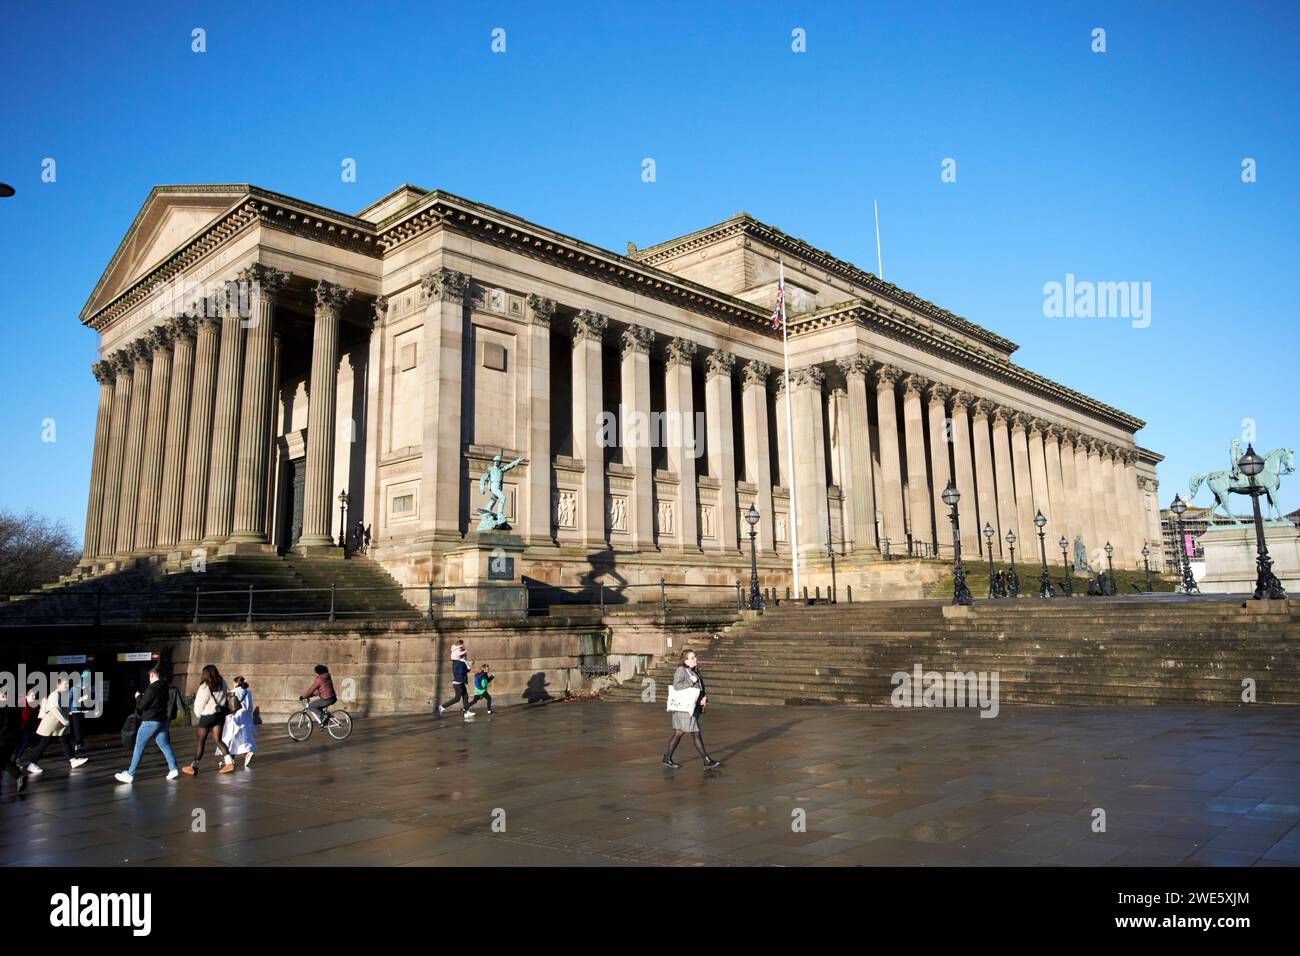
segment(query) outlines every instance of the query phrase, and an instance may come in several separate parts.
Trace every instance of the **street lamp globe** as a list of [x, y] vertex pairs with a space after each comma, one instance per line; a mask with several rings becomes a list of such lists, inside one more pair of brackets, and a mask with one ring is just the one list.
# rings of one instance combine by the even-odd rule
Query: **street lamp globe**
[[1058, 545], [1059, 549], [1063, 551], [1067, 550], [1069, 542], [1063, 535], [1058, 541]]
[[1010, 546], [1014, 546], [1017, 539], [1017, 537], [1014, 531], [1008, 531], [1005, 539]]
[[341, 506], [346, 506], [348, 500], [348, 496], [346, 490], [342, 490], [339, 496], [338, 500]]
[[1150, 554], [1149, 548], [1144, 544], [1143, 549], [1142, 547], [1141, 553], [1144, 559], [1148, 558]]
[[983, 532], [985, 536], [990, 542], [995, 533], [994, 529], [987, 522]]
[[1048, 520], [1042, 515], [1041, 510], [1037, 512], [1037, 513], [1034, 519], [1034, 523], [1040, 530], [1044, 528]]
[[960, 494], [951, 478], [941, 496], [942, 501], [950, 507], [956, 506], [960, 499]]
[[1109, 558], [1113, 553], [1114, 548], [1108, 541], [1104, 547], [1104, 549], [1108, 557]]
[[1265, 462], [1254, 450], [1252, 445], [1248, 444], [1246, 452], [1238, 462], [1238, 469], [1245, 475], [1250, 478], [1257, 476], [1263, 470]]
[[744, 516], [747, 523], [752, 528], [758, 524], [760, 517], [752, 501]]
[[1187, 509], [1186, 503], [1176, 494], [1174, 499], [1170, 506], [1170, 510], [1177, 516], [1181, 517]]

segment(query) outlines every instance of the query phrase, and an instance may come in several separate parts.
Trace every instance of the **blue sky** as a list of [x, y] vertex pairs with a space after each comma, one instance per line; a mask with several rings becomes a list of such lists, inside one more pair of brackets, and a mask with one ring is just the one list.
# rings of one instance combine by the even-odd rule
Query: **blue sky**
[[[744, 211], [874, 271], [873, 198], [880, 200], [885, 278], [1019, 342], [1016, 362], [1148, 421], [1137, 441], [1167, 456], [1160, 473], [1163, 504], [1197, 471], [1225, 466], [1229, 441], [1252, 418], [1260, 450], [1300, 444], [1294, 411], [1300, 207], [1297, 189], [1300, 18], [1293, 3], [951, 3], [359, 4], [322, 1], [309, 4], [66, 4], [8, 10], [0, 43], [5, 99], [0, 174], [19, 194], [0, 202], [0, 370], [7, 400], [0, 421], [0, 508], [39, 510], [82, 532], [96, 406], [95, 337], [76, 316], [153, 184], [246, 181], [351, 213], [404, 181], [458, 193], [620, 252], [630, 239], [642, 247]], [[1045, 318], [1043, 286], [1070, 273], [1083, 280], [1151, 282], [1151, 325], [1135, 329], [1129, 319]], [[1300, 475], [1283, 482], [1284, 509], [1300, 506]], [[1256, 160], [1258, 182], [1242, 183], [1241, 161]], [[343, 159], [356, 159], [357, 183], [341, 182]], [[1106, 53], [1091, 52], [1092, 30], [1106, 30]], [[56, 159], [57, 181], [41, 182], [43, 159]], [[506, 53], [492, 53], [492, 29], [505, 29]], [[956, 160], [957, 182], [940, 181], [944, 159]], [[191, 51], [193, 29], [206, 30], [206, 53]], [[655, 159], [657, 181], [642, 182], [642, 159]], [[794, 29], [806, 30], [806, 53], [791, 51]], [[55, 420], [56, 441], [42, 442], [43, 420]]]

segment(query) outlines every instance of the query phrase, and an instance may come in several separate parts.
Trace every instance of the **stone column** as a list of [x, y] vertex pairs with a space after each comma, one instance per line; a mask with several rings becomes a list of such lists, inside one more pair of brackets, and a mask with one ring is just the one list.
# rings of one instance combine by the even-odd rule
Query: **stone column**
[[220, 322], [213, 315], [202, 315], [196, 319], [197, 339], [194, 361], [194, 376], [191, 397], [189, 431], [186, 447], [183, 505], [180, 534], [182, 546], [196, 546], [203, 536], [207, 502], [211, 441], [217, 372]]
[[289, 281], [289, 274], [255, 263], [239, 274], [239, 282], [249, 289], [250, 314], [248, 318], [243, 371], [243, 390], [239, 432], [237, 476], [234, 504], [234, 530], [230, 541], [238, 543], [266, 544], [269, 540], [266, 513], [269, 450], [268, 435], [272, 418], [273, 391], [272, 378], [274, 356], [272, 346], [274, 314], [273, 297]]
[[710, 475], [720, 481], [717, 522], [717, 541], [719, 551], [734, 553], [738, 548], [737, 494], [734, 455], [734, 444], [731, 375], [735, 360], [733, 353], [715, 349], [706, 356], [706, 384], [705, 391], [707, 435]]
[[[760, 520], [756, 528], [757, 536], [756, 543], [759, 553], [773, 554], [775, 541], [774, 503], [768, 427], [767, 385], [771, 370], [768, 363], [751, 359], [742, 371], [742, 411], [744, 422], [746, 480], [757, 486], [756, 508], [760, 513]], [[748, 525], [742, 529], [743, 538], [748, 538]]]
[[998, 554], [1009, 558], [1009, 550], [1004, 540], [1007, 532], [1014, 530], [1020, 538], [1015, 488], [1012, 465], [1011, 439], [1009, 429], [1009, 424], [1012, 413], [1005, 408], [997, 407], [991, 420], [993, 443], [999, 531], [997, 546]]
[[132, 362], [129, 350], [124, 348], [112, 354], [109, 360], [114, 374], [114, 393], [109, 436], [109, 447], [104, 480], [104, 495], [97, 554], [107, 556], [117, 553], [116, 540], [122, 488], [121, 482], [133, 389]]
[[927, 472], [921, 394], [926, 385], [926, 380], [914, 373], [903, 377], [903, 407], [905, 442], [907, 455], [908, 498], [911, 536], [919, 554], [922, 543], [934, 543], [931, 501]]
[[462, 484], [463, 431], [462, 424], [463, 346], [466, 298], [469, 292], [469, 277], [458, 271], [442, 268], [422, 276], [422, 287], [428, 298], [424, 322], [423, 353], [425, 357], [424, 378], [421, 490], [421, 541], [453, 544], [461, 541], [460, 512]]
[[1129, 527], [1131, 531], [1129, 540], [1130, 560], [1135, 568], [1141, 568], [1141, 549], [1147, 542], [1147, 511], [1144, 498], [1138, 484], [1136, 469], [1136, 453], [1126, 449], [1121, 452], [1121, 467], [1117, 465], [1117, 473], [1120, 478], [1122, 496], [1128, 500]]
[[796, 502], [798, 525], [798, 550], [801, 564], [822, 558], [826, 554], [827, 514], [827, 479], [825, 461], [825, 437], [822, 388], [826, 374], [816, 365], [791, 371], [791, 387], [794, 393], [794, 433], [803, 437], [795, 462]]
[[[976, 490], [975, 470], [972, 459], [972, 445], [969, 409], [973, 399], [969, 392], [955, 391], [952, 397], [952, 430], [953, 460], [956, 486], [961, 496], [958, 505], [960, 533], [963, 555], [969, 557], [980, 553], [982, 543], [980, 510]], [[988, 433], [986, 423], [983, 429], [987, 463]]]
[[1029, 460], [1027, 433], [1030, 417], [1018, 412], [1011, 416], [1010, 442], [1015, 490], [1015, 523], [1013, 527], [1018, 539], [1023, 542], [1037, 530], [1032, 522], [1035, 513], [1033, 489]]
[[631, 531], [637, 550], [645, 552], [656, 550], [654, 480], [649, 429], [651, 408], [649, 358], [655, 332], [646, 326], [631, 325], [620, 334], [622, 407], [620, 411], [624, 464], [635, 469], [633, 500], [630, 510]]
[[100, 361], [92, 364], [92, 373], [99, 385], [96, 425], [92, 458], [91, 478], [88, 496], [87, 511], [83, 541], [83, 562], [87, 562], [98, 554], [104, 498], [104, 481], [106, 472], [113, 401], [115, 376], [111, 362]]
[[848, 434], [845, 439], [848, 449], [847, 487], [844, 491], [851, 504], [853, 552], [873, 556], [880, 554], [876, 538], [876, 510], [867, 399], [867, 362], [860, 356], [854, 356], [838, 363], [847, 380]]
[[132, 362], [133, 393], [123, 460], [115, 554], [126, 555], [134, 549], [135, 528], [146, 433], [147, 414], [149, 405], [152, 349], [142, 341], [137, 340], [129, 346]]
[[168, 324], [172, 340], [172, 367], [165, 444], [159, 499], [159, 511], [155, 545], [160, 551], [171, 548], [179, 542], [183, 497], [186, 444], [191, 412], [191, 391], [194, 366], [194, 347], [195, 323], [191, 317], [181, 316], [172, 319]]
[[298, 545], [300, 549], [329, 547], [337, 545], [332, 533], [333, 503], [332, 497], [335, 444], [337, 379], [339, 358], [339, 326], [341, 310], [351, 298], [351, 290], [321, 280], [314, 287], [315, 300], [312, 355], [308, 403], [304, 490], [303, 529]]
[[527, 543], [532, 546], [553, 544], [554, 530], [552, 499], [552, 482], [550, 326], [556, 307], [555, 301], [531, 293], [527, 300], [530, 319], [527, 336], [528, 352], [529, 423], [527, 434]]
[[[669, 420], [679, 423], [680, 441], [670, 441], [667, 450], [668, 469], [677, 474], [680, 483], [677, 520], [678, 540], [683, 550], [700, 551], [699, 514], [696, 461], [701, 450], [695, 428], [694, 400], [692, 380], [692, 367], [697, 348], [696, 343], [676, 337], [668, 344], [665, 369], [665, 406]], [[675, 439], [679, 436], [670, 429], [670, 437]]]
[[1091, 562], [1093, 554], [1101, 544], [1099, 524], [1096, 513], [1088, 448], [1089, 440], [1086, 436], [1074, 432], [1073, 439], [1077, 488], [1077, 513], [1088, 560]]
[[[1044, 528], [1045, 540], [1055, 541], [1059, 534], [1059, 518], [1052, 507], [1049, 494], [1049, 479], [1044, 440], [1044, 432], [1046, 425], [1036, 419], [1030, 419], [1027, 437], [1032, 486], [1033, 505], [1036, 513], [1040, 510], [1047, 522]], [[1031, 532], [1036, 538], [1038, 529], [1031, 523]]]
[[1064, 493], [1063, 472], [1060, 443], [1061, 429], [1055, 425], [1048, 425], [1044, 434], [1044, 445], [1048, 490], [1048, 498], [1051, 508], [1051, 513], [1044, 511], [1049, 520], [1046, 529], [1048, 536], [1049, 561], [1053, 548], [1058, 548], [1059, 538], [1063, 536], [1071, 540], [1069, 510]]
[[1068, 539], [1070, 560], [1073, 561], [1073, 544], [1076, 535], [1082, 536], [1084, 532], [1081, 511], [1080, 493], [1076, 470], [1075, 433], [1068, 429], [1060, 429], [1060, 441], [1059, 452], [1062, 482], [1062, 497], [1066, 520], [1066, 530], [1063, 532]]
[[152, 365], [149, 404], [146, 421], [146, 436], [141, 467], [140, 494], [137, 507], [134, 551], [138, 553], [151, 551], [156, 547], [164, 453], [171, 392], [172, 362], [172, 334], [168, 324], [152, 328], [146, 335], [145, 341], [152, 353]]
[[1116, 448], [1108, 443], [1104, 443], [1100, 454], [1101, 478], [1108, 528], [1107, 536], [1114, 549], [1112, 560], [1117, 567], [1123, 567], [1122, 563], [1127, 557], [1126, 533], [1118, 503], [1118, 487], [1115, 464]]
[[607, 508], [605, 498], [605, 472], [604, 451], [598, 440], [598, 417], [603, 409], [602, 368], [602, 350], [603, 336], [608, 326], [608, 319], [605, 315], [584, 309], [574, 317], [572, 325], [573, 332], [572, 403], [574, 453], [584, 464], [581, 522], [584, 543], [587, 548], [605, 549], [607, 545]]
[[952, 476], [949, 460], [949, 447], [951, 443], [950, 427], [945, 405], [953, 390], [949, 387], [938, 383], [930, 385], [927, 409], [929, 429], [930, 470], [930, 488], [932, 493], [935, 554], [939, 554], [938, 548], [941, 543], [946, 550], [951, 541], [951, 522], [949, 518], [950, 509], [942, 502], [942, 494]]
[[235, 475], [237, 463], [237, 446], [240, 429], [239, 415], [242, 380], [243, 330], [245, 319], [240, 313], [237, 296], [229, 295], [222, 298], [220, 307], [221, 329], [209, 472], [209, 487], [203, 544], [210, 548], [226, 542], [233, 530], [234, 516]]
[[[1106, 506], [1101, 457], [1104, 445], [1100, 440], [1090, 438], [1087, 442], [1090, 501], [1094, 517], [1095, 539], [1088, 544], [1090, 561], [1110, 539], [1113, 533], [1113, 529]], [[1104, 554], [1102, 558], [1104, 568]]]
[[[877, 367], [875, 384], [880, 448], [881, 488], [883, 500], [878, 503], [883, 517], [883, 532], [890, 553], [897, 554], [906, 552], [906, 534], [903, 505], [902, 470], [895, 399], [895, 386], [904, 373], [898, 368], [883, 364]], [[885, 543], [881, 542], [881, 550], [885, 551]]]
[[971, 420], [979, 511], [978, 526], [982, 545], [987, 549], [987, 542], [983, 534], [985, 525], [991, 525], [994, 531], [993, 554], [1000, 554], [1001, 520], [991, 437], [990, 418], [996, 407], [989, 401], [981, 399], [973, 402], [973, 411]]
[[793, 417], [793, 407], [786, 389], [786, 377], [783, 371], [779, 370], [775, 380], [774, 397], [774, 413], [776, 421], [777, 453], [777, 484], [789, 491], [791, 484], [789, 446], [789, 423]]

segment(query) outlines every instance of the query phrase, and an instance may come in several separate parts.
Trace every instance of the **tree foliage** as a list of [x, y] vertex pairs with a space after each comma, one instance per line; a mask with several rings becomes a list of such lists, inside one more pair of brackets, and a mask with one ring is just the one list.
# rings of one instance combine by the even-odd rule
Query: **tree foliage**
[[20, 515], [0, 509], [0, 601], [5, 594], [24, 593], [56, 580], [73, 569], [81, 556], [76, 543], [66, 526], [30, 511]]

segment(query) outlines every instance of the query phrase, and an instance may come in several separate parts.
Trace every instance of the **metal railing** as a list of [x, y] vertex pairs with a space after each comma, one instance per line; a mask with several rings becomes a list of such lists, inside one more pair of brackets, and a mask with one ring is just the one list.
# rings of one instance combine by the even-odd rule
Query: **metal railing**
[[351, 619], [432, 620], [462, 616], [522, 616], [546, 614], [567, 607], [589, 607], [604, 613], [611, 607], [638, 606], [663, 610], [680, 605], [744, 608], [746, 587], [739, 579], [733, 584], [653, 583], [586, 583], [568, 586], [525, 578], [521, 583], [523, 602], [507, 597], [511, 589], [497, 584], [388, 586], [246, 587], [115, 589], [106, 587], [19, 594], [0, 593], [0, 627], [81, 626], [157, 623], [244, 623], [307, 620], [337, 621]]

